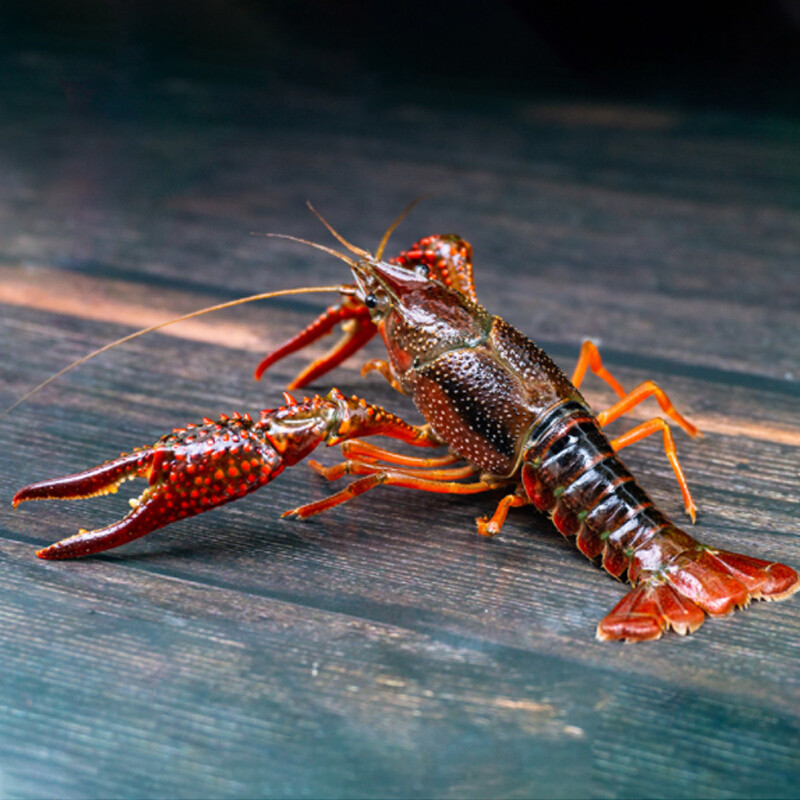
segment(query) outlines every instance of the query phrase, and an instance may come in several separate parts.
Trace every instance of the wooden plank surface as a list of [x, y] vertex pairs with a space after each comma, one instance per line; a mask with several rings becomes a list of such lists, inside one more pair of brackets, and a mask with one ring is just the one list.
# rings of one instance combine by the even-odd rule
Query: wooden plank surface
[[[119, 551], [70, 564], [37, 561], [33, 549], [81, 528], [104, 525], [126, 507], [121, 495], [76, 504], [29, 504], [11, 512], [9, 499], [22, 484], [95, 464], [191, 420], [273, 405], [303, 359], [286, 360], [257, 385], [250, 375], [261, 355], [304, 323], [328, 301], [312, 296], [241, 308], [143, 338], [77, 369], [0, 420], [0, 797], [283, 796], [486, 797], [796, 797], [800, 771], [800, 617], [796, 598], [709, 622], [695, 635], [638, 647], [596, 643], [593, 628], [624, 591], [529, 510], [518, 511], [492, 542], [477, 537], [473, 521], [492, 501], [381, 491], [306, 524], [278, 522], [280, 511], [331, 490], [301, 465], [253, 497], [153, 534]], [[237, 95], [237, 109], [258, 107], [258, 125], [225, 111], [228, 91], [201, 82], [154, 80], [148, 105], [134, 118], [75, 112], [43, 90], [53, 64], [29, 59], [19, 65], [28, 94], [5, 89], [13, 112], [0, 118], [0, 404], [4, 407], [72, 360], [140, 325], [255, 291], [345, 280], [340, 263], [286, 242], [250, 237], [250, 231], [278, 231], [327, 242], [327, 235], [302, 204], [310, 198], [350, 240], [371, 247], [410, 198], [434, 191], [393, 237], [398, 248], [432, 232], [456, 231], [474, 243], [479, 297], [571, 368], [582, 338], [592, 336], [625, 386], [654, 377], [707, 436], [695, 443], [678, 433], [679, 453], [701, 510], [696, 533], [711, 544], [800, 565], [800, 324], [800, 162], [795, 124], [637, 108], [478, 100], [469, 105], [391, 96], [367, 86], [346, 97], [303, 86]], [[667, 512], [681, 519], [680, 494], [658, 440], [633, 447], [626, 460]], [[414, 419], [414, 410], [377, 377], [359, 378], [357, 358], [315, 388], [357, 392]], [[587, 393], [599, 409], [612, 400], [602, 384], [591, 382]], [[657, 413], [651, 405], [631, 415], [635, 421]]]

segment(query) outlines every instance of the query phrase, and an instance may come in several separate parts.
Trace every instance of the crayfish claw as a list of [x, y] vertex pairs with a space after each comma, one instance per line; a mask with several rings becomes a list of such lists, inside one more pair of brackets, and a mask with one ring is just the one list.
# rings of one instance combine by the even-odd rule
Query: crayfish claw
[[76, 534], [37, 551], [36, 555], [40, 558], [49, 560], [73, 558], [95, 554], [124, 544], [147, 534], [166, 523], [158, 521], [153, 508], [140, 504], [122, 519], [106, 527], [90, 531], [82, 529]]
[[146, 479], [148, 484], [138, 498], [130, 501], [132, 508], [124, 518], [104, 528], [80, 532], [39, 551], [37, 556], [47, 559], [63, 559], [89, 555], [120, 546], [179, 519], [189, 517], [239, 498], [270, 481], [284, 469], [284, 459], [265, 438], [255, 422], [245, 417], [223, 417], [219, 421], [175, 430], [151, 447], [140, 449], [87, 471], [33, 484], [20, 490], [14, 498], [14, 505], [27, 500], [87, 498], [115, 492], [124, 481], [136, 478]]
[[[151, 448], [144, 448], [80, 473], [73, 474], [32, 484], [20, 490], [13, 499], [14, 506], [29, 500], [60, 499], [82, 499], [115, 493], [121, 484], [137, 477], [152, 477], [164, 452]], [[82, 530], [77, 534], [36, 552], [38, 556], [45, 559], [61, 559], [93, 554], [119, 545], [150, 532], [157, 525], [153, 525], [152, 512], [141, 499], [135, 502], [134, 509], [123, 519], [108, 527], [92, 531]], [[148, 487], [142, 497], [149, 491]]]
[[148, 455], [145, 451], [135, 451], [86, 471], [30, 484], [17, 492], [12, 501], [14, 508], [24, 501], [54, 499], [81, 499], [115, 493], [122, 483], [139, 475], [138, 467]]
[[289, 390], [300, 389], [323, 375], [344, 361], [364, 346], [377, 332], [376, 326], [372, 323], [369, 311], [366, 306], [349, 295], [345, 295], [342, 303], [337, 306], [331, 306], [303, 330], [280, 346], [262, 360], [255, 370], [255, 377], [258, 381], [266, 370], [282, 359], [310, 345], [333, 331], [339, 325], [343, 332], [341, 338], [329, 351], [306, 366], [289, 384]]
[[[14, 497], [14, 505], [27, 500], [87, 498], [115, 492], [121, 483], [132, 478], [144, 478], [148, 483], [139, 497], [131, 501], [132, 509], [123, 519], [99, 530], [82, 531], [38, 552], [40, 558], [59, 559], [90, 555], [130, 542], [170, 523], [202, 513], [242, 497], [267, 484], [288, 467], [299, 463], [323, 442], [329, 445], [364, 436], [384, 435], [419, 446], [439, 446], [428, 427], [413, 426], [356, 396], [346, 397], [335, 388], [325, 397], [317, 395], [299, 402], [287, 394], [285, 407], [263, 410], [258, 421], [245, 414], [221, 415], [218, 421], [206, 419], [203, 424], [177, 428], [150, 446], [83, 472], [26, 486]], [[327, 508], [369, 488], [363, 480], [348, 487], [348, 495], [340, 493], [323, 506]]]

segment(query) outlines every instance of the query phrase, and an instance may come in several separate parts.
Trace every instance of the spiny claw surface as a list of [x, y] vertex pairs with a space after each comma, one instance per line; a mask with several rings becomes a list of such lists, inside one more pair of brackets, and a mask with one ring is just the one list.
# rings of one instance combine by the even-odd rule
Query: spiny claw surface
[[259, 421], [254, 421], [247, 415], [222, 416], [218, 422], [206, 418], [203, 425], [174, 430], [154, 444], [84, 472], [32, 484], [17, 492], [13, 505], [27, 500], [84, 498], [115, 492], [123, 481], [142, 477], [149, 482], [139, 498], [131, 501], [133, 508], [124, 519], [98, 530], [80, 532], [38, 552], [43, 559], [61, 559], [89, 555], [119, 546], [179, 519], [189, 517], [244, 496], [274, 479], [287, 467], [298, 463], [324, 442], [331, 446], [359, 436], [384, 435], [420, 446], [438, 446], [440, 441], [427, 426], [416, 427], [356, 396], [346, 397], [334, 388], [324, 397], [317, 395], [298, 403], [286, 392], [286, 406], [262, 411]]
[[27, 500], [87, 498], [115, 492], [124, 481], [139, 478], [148, 479], [148, 485], [137, 499], [131, 500], [132, 510], [122, 519], [106, 527], [91, 531], [82, 530], [77, 534], [38, 551], [37, 556], [47, 559], [63, 559], [94, 554], [126, 543], [179, 519], [192, 516], [240, 497], [258, 488], [276, 477], [284, 468], [283, 458], [256, 430], [258, 424], [247, 418], [223, 418], [218, 422], [206, 421], [205, 425], [180, 429], [164, 437], [151, 447], [140, 449], [87, 471], [33, 484], [20, 490], [13, 499], [14, 505]]

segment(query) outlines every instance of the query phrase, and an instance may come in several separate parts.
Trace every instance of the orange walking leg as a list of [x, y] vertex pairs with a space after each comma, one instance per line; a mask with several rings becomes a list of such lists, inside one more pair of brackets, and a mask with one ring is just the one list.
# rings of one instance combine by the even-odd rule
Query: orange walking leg
[[[473, 494], [491, 490], [497, 488], [498, 484], [491, 481], [482, 480], [471, 483], [461, 483], [434, 477], [424, 478], [402, 470], [382, 469], [368, 465], [361, 465], [351, 464], [353, 473], [370, 470], [365, 476], [354, 481], [341, 491], [319, 501], [303, 505], [285, 512], [282, 517], [290, 516], [305, 519], [348, 501], [380, 485], [402, 487], [437, 493], [458, 494]], [[442, 473], [453, 473], [457, 470], [443, 470]], [[461, 468], [461, 472], [470, 469], [474, 472], [473, 468]], [[466, 477], [465, 473], [456, 477]]]
[[342, 453], [348, 461], [358, 460], [373, 463], [381, 461], [405, 467], [428, 468], [450, 466], [462, 460], [460, 456], [450, 454], [440, 457], [428, 458], [405, 455], [380, 447], [360, 439], [355, 439], [344, 442], [341, 446]]
[[390, 365], [386, 360], [380, 359], [370, 359], [362, 365], [361, 375], [365, 377], [370, 372], [375, 371], [382, 375], [387, 382], [397, 391], [402, 394], [406, 393], [392, 373]]
[[666, 455], [672, 466], [682, 493], [686, 512], [694, 524], [696, 517], [696, 506], [691, 495], [684, 473], [680, 465], [671, 431], [666, 422], [660, 418], [654, 418], [639, 425], [611, 441], [611, 446], [616, 452], [654, 433], [661, 431], [663, 435], [664, 448]]
[[530, 499], [526, 496], [514, 493], [506, 496], [500, 500], [494, 513], [491, 518], [487, 517], [481, 517], [476, 519], [479, 534], [483, 536], [490, 537], [495, 535], [500, 532], [505, 521], [510, 508], [522, 507], [531, 503]]
[[588, 368], [599, 377], [608, 383], [621, 398], [627, 394], [621, 385], [603, 366], [600, 354], [595, 344], [591, 341], [587, 340], [582, 344], [580, 353], [571, 380], [574, 386], [578, 388], [582, 382]]
[[398, 468], [375, 462], [354, 459], [343, 461], [328, 468], [315, 460], [308, 461], [309, 466], [320, 475], [331, 481], [337, 480], [347, 474], [366, 475], [386, 471], [391, 471], [396, 474], [403, 474], [409, 477], [419, 477], [441, 481], [459, 480], [474, 475], [478, 468], [469, 464], [449, 469], [409, 468]]
[[663, 412], [681, 426], [690, 436], [694, 437], [701, 434], [697, 427], [684, 418], [674, 407], [668, 397], [659, 386], [652, 381], [646, 381], [624, 396], [610, 408], [596, 416], [600, 425], [604, 426], [620, 417], [632, 408], [651, 396], [655, 396]]

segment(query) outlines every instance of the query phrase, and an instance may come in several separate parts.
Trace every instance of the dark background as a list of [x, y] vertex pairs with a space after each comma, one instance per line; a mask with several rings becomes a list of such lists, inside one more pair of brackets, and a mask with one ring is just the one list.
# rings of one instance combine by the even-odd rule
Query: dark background
[[[37, 47], [64, 56], [64, 79], [75, 102], [86, 102], [109, 113], [129, 113], [146, 100], [148, 78], [162, 72], [204, 74], [208, 79], [266, 88], [280, 77], [350, 93], [371, 89], [401, 95], [411, 90], [452, 93], [455, 102], [468, 95], [536, 97], [549, 96], [635, 101], [689, 107], [744, 109], [754, 112], [796, 114], [800, 109], [797, 72], [800, 65], [800, 4], [791, 0], [747, 3], [711, 2], [536, 3], [514, 2], [369, 2], [312, 0], [264, 2], [138, 2], [83, 0], [71, 3], [39, 1], [7, 4], [0, 11], [0, 36], [8, 78], [13, 80], [13, 53]], [[259, 113], [249, 108], [248, 115], [255, 122]]]

